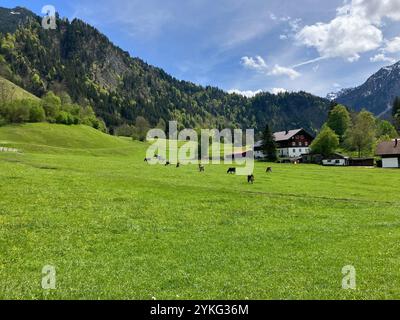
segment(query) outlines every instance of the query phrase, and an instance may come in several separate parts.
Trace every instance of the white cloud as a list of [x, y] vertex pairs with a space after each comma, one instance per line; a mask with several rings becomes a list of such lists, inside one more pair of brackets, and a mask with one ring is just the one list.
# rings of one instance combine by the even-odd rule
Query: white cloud
[[[232, 89], [227, 91], [230, 94], [237, 94], [246, 97], [250, 98], [254, 97], [259, 94], [265, 91], [261, 90], [255, 90], [257, 91], [247, 90], [243, 91], [238, 89]], [[270, 91], [270, 93], [277, 95], [281, 93], [289, 92], [287, 91], [289, 90], [282, 88], [272, 88]]]
[[257, 95], [258, 94], [263, 92], [262, 90], [252, 91], [251, 90], [243, 91], [236, 89], [231, 89], [233, 90], [228, 90], [228, 93], [231, 94], [237, 94], [246, 97], [251, 98]]
[[298, 32], [301, 28], [302, 19], [298, 18], [297, 19], [293, 19], [289, 20], [289, 24], [292, 31], [294, 32]]
[[277, 65], [275, 65], [269, 73], [269, 75], [280, 76], [285, 75], [283, 76], [288, 76], [289, 78], [293, 80], [299, 77], [300, 77], [300, 73], [295, 70], [291, 68], [284, 67]]
[[361, 17], [375, 24], [380, 24], [383, 18], [387, 17], [392, 20], [400, 21], [400, 1], [396, 0], [352, 0], [350, 3], [338, 9], [338, 14], [348, 14]]
[[269, 76], [286, 76], [293, 80], [299, 77], [301, 74], [292, 68], [284, 67], [277, 64], [273, 67], [268, 66], [263, 58], [258, 56], [254, 57], [256, 58], [244, 56], [241, 60], [242, 65], [249, 69], [252, 69], [265, 74]]
[[400, 37], [396, 37], [391, 40], [386, 41], [386, 45], [384, 49], [385, 52], [391, 53], [395, 53], [400, 52]]
[[[313, 47], [317, 50], [321, 57], [330, 58], [339, 57], [344, 58], [351, 62], [357, 61], [360, 57], [360, 54], [380, 48], [383, 43], [383, 34], [381, 28], [383, 19], [386, 18], [400, 22], [400, 0], [352, 0], [352, 1], [337, 9], [337, 14], [335, 18], [327, 23], [317, 23], [313, 25], [307, 26], [298, 32], [296, 38], [301, 43], [309, 47]], [[395, 42], [395, 49], [397, 47]]]
[[381, 54], [377, 54], [369, 59], [371, 60], [369, 61], [374, 62], [385, 62], [394, 63], [397, 61], [394, 58], [388, 57], [384, 54], [382, 52]]
[[268, 67], [263, 58], [259, 56], [254, 57], [256, 58], [250, 57], [245, 56], [241, 58], [242, 65], [250, 69], [254, 69], [262, 72], [267, 70], [269, 68]]
[[348, 15], [349, 16], [339, 16], [327, 24], [320, 23], [310, 26], [304, 27], [297, 35], [297, 39], [306, 46], [315, 47], [321, 56], [327, 58], [341, 57], [353, 62], [360, 58], [360, 53], [367, 52], [379, 48], [383, 40], [383, 34], [378, 28], [361, 17]]
[[276, 95], [282, 93], [288, 92], [289, 91], [283, 88], [272, 88], [271, 91], [271, 93]]

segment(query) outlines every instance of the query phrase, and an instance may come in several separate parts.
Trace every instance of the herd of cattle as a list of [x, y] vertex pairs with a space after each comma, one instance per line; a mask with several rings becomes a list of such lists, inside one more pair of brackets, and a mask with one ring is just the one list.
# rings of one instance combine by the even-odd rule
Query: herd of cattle
[[[164, 161], [164, 165], [166, 166], [170, 166], [171, 164], [170, 162], [157, 155], [155, 155], [154, 158], [160, 161]], [[252, 174], [247, 176], [247, 182], [252, 184], [255, 182], [255, 178], [254, 174]], [[236, 174], [236, 168], [232, 167], [227, 170], [227, 174]], [[199, 171], [200, 172], [205, 172], [205, 166], [201, 164], [198, 165]], [[272, 173], [272, 167], [268, 167], [266, 170], [266, 173]], [[151, 161], [153, 159], [149, 158], [145, 158], [144, 161], [145, 162], [147, 163]], [[180, 167], [180, 163], [178, 162], [177, 161], [176, 168], [178, 168]]]

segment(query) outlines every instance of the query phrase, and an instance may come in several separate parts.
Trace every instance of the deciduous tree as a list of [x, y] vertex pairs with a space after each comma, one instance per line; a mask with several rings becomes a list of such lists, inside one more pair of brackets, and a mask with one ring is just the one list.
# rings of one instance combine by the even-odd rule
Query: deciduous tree
[[346, 132], [350, 126], [351, 124], [351, 119], [350, 114], [346, 107], [342, 105], [336, 105], [330, 112], [329, 114], [327, 123], [330, 128], [338, 135], [341, 141], [343, 141]]
[[373, 147], [376, 141], [376, 135], [375, 118], [373, 114], [367, 111], [363, 110], [356, 116], [354, 125], [348, 130], [346, 140], [349, 147], [353, 150], [357, 151], [360, 158], [363, 153], [369, 155], [371, 155]]
[[324, 156], [328, 156], [332, 154], [336, 151], [339, 146], [339, 138], [337, 134], [327, 125], [324, 125], [324, 126], [312, 144], [311, 147], [312, 152], [317, 154], [321, 154]]

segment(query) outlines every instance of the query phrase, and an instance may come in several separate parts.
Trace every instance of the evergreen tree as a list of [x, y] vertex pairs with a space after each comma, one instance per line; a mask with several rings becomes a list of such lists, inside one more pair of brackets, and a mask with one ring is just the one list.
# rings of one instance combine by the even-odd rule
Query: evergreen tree
[[400, 131], [400, 97], [396, 97], [393, 104], [392, 114], [394, 119], [395, 125], [398, 131], [399, 129]]
[[277, 152], [276, 143], [272, 132], [270, 129], [269, 125], [266, 125], [264, 132], [263, 130], [262, 141], [262, 150], [266, 158], [266, 160], [271, 161], [273, 162], [277, 160]]
[[400, 115], [400, 97], [396, 97], [393, 103], [392, 113], [393, 117], [396, 117]]

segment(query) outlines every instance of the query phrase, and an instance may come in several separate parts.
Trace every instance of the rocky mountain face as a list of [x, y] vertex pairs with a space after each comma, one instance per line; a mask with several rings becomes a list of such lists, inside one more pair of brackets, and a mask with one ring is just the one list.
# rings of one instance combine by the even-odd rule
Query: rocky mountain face
[[41, 26], [41, 18], [26, 9], [17, 8], [13, 9], [0, 9], [0, 75], [38, 96], [50, 90], [58, 93], [67, 92], [76, 103], [93, 106], [96, 114], [104, 120], [110, 129], [125, 124], [134, 124], [136, 117], [143, 116], [154, 126], [161, 121], [177, 120], [182, 127], [199, 128], [254, 128], [260, 132], [268, 122], [274, 130], [280, 130], [303, 127], [311, 132], [320, 128], [326, 119], [330, 104], [329, 100], [320, 98], [304, 92], [274, 94], [264, 93], [250, 99], [234, 94], [229, 94], [217, 88], [199, 86], [189, 82], [177, 80], [160, 69], [149, 65], [139, 58], [134, 58], [116, 46], [96, 29], [80, 20], [57, 19], [57, 30], [44, 30]]
[[364, 108], [378, 116], [382, 117], [386, 117], [390, 115], [391, 110], [395, 97], [400, 95], [400, 61], [394, 65], [383, 68], [373, 75], [362, 85], [356, 88], [350, 89], [346, 89], [338, 93], [334, 100], [358, 111]]

